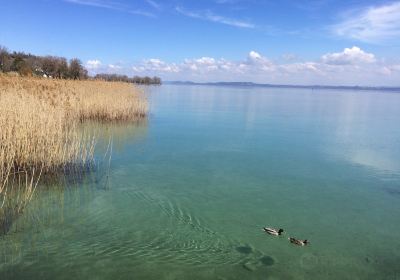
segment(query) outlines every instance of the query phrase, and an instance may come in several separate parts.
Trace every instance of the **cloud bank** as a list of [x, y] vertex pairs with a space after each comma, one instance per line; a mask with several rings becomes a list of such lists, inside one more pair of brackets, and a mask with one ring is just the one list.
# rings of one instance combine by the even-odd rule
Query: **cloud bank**
[[358, 47], [353, 46], [352, 48], [345, 48], [343, 52], [337, 53], [330, 53], [322, 56], [322, 61], [327, 64], [340, 65], [352, 65], [368, 63], [372, 63], [376, 61], [374, 54], [368, 53], [365, 52]]
[[87, 65], [85, 65], [88, 70], [94, 70], [100, 68], [102, 64], [101, 61], [97, 60], [88, 60], [86, 64]]
[[139, 62], [134, 65], [121, 65], [117, 67], [109, 65], [103, 65], [99, 60], [89, 60], [86, 65], [92, 74], [102, 72], [132, 75], [140, 75], [159, 76], [165, 80], [189, 80], [199, 82], [234, 81], [245, 81], [263, 83], [310, 85], [316, 84], [323, 85], [349, 85], [372, 86], [400, 86], [400, 64], [386, 62], [382, 59], [377, 59], [374, 54], [366, 52], [358, 47], [354, 46], [340, 52], [323, 54], [317, 61], [303, 61], [278, 63], [255, 51], [250, 51], [245, 59], [233, 61], [222, 58], [204, 57], [188, 59], [178, 63], [174, 62], [169, 63], [156, 58], [148, 59]]

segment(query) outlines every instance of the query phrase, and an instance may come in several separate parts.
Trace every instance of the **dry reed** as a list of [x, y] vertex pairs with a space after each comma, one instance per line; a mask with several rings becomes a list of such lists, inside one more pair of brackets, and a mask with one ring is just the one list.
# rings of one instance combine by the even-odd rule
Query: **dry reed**
[[78, 81], [72, 80], [60, 80], [36, 78], [31, 78], [0, 75], [0, 92], [6, 90], [12, 89], [24, 96], [31, 95], [47, 102], [53, 106], [64, 110], [68, 115], [81, 121], [87, 120], [106, 121], [128, 121], [137, 120], [144, 117], [147, 113], [147, 102], [140, 91], [131, 84], [122, 82], [109, 82], [97, 80]]
[[89, 135], [80, 128], [80, 124], [86, 120], [105, 122], [126, 121], [133, 121], [144, 117], [147, 113], [147, 103], [139, 91], [134, 88], [131, 84], [115, 82], [58, 80], [22, 77], [0, 74], [0, 209], [4, 204], [7, 188], [13, 187], [15, 175], [22, 172], [26, 178], [25, 195], [19, 204], [24, 205], [32, 196], [33, 174], [32, 170], [40, 170], [40, 173], [54, 173], [79, 166], [84, 166], [93, 159], [95, 140], [94, 135]]

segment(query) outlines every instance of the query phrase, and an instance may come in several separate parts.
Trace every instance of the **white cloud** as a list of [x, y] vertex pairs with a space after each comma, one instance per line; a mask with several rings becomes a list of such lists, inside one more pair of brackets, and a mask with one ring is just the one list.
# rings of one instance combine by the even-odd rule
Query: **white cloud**
[[400, 64], [387, 62], [383, 59], [377, 59], [373, 54], [365, 52], [357, 47], [351, 47], [341, 52], [324, 54], [318, 61], [292, 62], [278, 63], [271, 60], [256, 51], [251, 51], [241, 60], [229, 60], [222, 58], [205, 57], [186, 59], [181, 62], [167, 62], [157, 58], [146, 59], [133, 65], [115, 64], [103, 65], [95, 60], [89, 62], [91, 73], [117, 73], [131, 76], [136, 75], [160, 76], [164, 80], [190, 80], [198, 82], [235, 81], [247, 81], [261, 83], [310, 85], [310, 84], [331, 85], [393, 86], [400, 86]]
[[105, 73], [112, 74], [127, 74], [127, 66], [119, 62], [112, 64], [103, 64], [100, 60], [96, 59], [92, 60], [88, 60], [85, 64], [86, 69], [89, 71], [90, 75], [93, 75]]
[[159, 59], [152, 58], [152, 59], [145, 60], [139, 65], [133, 66], [132, 69], [135, 72], [141, 73], [145, 72], [166, 73], [174, 73], [179, 72], [179, 71], [178, 67], [174, 64], [169, 64]]
[[265, 57], [264, 57], [257, 52], [255, 51], [251, 51], [248, 55], [247, 60], [248, 64], [256, 64], [266, 66], [270, 66], [273, 64]]
[[122, 67], [118, 65], [110, 64], [109, 63], [108, 67], [110, 70], [117, 69], [122, 69]]
[[88, 60], [85, 65], [87, 69], [92, 70], [97, 69], [102, 65], [101, 61], [97, 60]]
[[214, 77], [221, 77], [226, 74], [239, 75], [254, 73], [258, 75], [273, 71], [276, 67], [272, 62], [255, 51], [251, 51], [245, 60], [241, 61], [231, 61], [221, 58], [222, 59], [217, 59], [210, 57], [203, 57], [195, 59], [185, 59], [182, 63], [178, 64], [174, 63], [170, 64], [164, 62], [160, 60], [154, 59], [146, 60], [133, 68], [135, 72], [147, 72], [155, 71], [164, 72], [164, 74], [173, 73], [182, 75], [191, 74], [195, 77], [209, 77], [215, 75]]
[[248, 56], [249, 60], [252, 61], [256, 61], [261, 59], [262, 58], [260, 54], [254, 51], [251, 51]]
[[379, 72], [380, 73], [386, 75], [395, 75], [399, 73], [400, 73], [400, 65], [399, 65], [393, 64], [395, 65], [391, 65], [383, 66], [378, 70]]
[[342, 52], [336, 53], [329, 53], [322, 56], [322, 61], [327, 64], [340, 65], [344, 65], [370, 63], [374, 63], [376, 60], [374, 54], [370, 53], [366, 53], [358, 47], [354, 46], [351, 48], [345, 48]]
[[251, 23], [244, 21], [236, 19], [229, 18], [214, 14], [213, 13], [209, 11], [203, 12], [195, 12], [184, 9], [180, 7], [176, 7], [175, 10], [179, 13], [185, 16], [213, 22], [219, 23], [236, 27], [245, 28], [255, 28], [255, 25]]
[[197, 63], [201, 65], [212, 65], [216, 63], [214, 62], [216, 62], [214, 58], [208, 57], [203, 57], [201, 58], [196, 60]]
[[306, 62], [302, 63], [296, 63], [280, 65], [279, 67], [282, 71], [287, 73], [290, 74], [296, 74], [302, 72], [314, 72], [312, 73], [323, 75], [323, 71], [319, 69], [320, 67], [321, 66], [317, 63], [313, 62]]
[[346, 14], [346, 19], [339, 23], [333, 26], [333, 32], [337, 35], [367, 42], [380, 43], [383, 41], [391, 40], [400, 38], [400, 2], [399, 1], [381, 6], [368, 7], [357, 11], [352, 11]]

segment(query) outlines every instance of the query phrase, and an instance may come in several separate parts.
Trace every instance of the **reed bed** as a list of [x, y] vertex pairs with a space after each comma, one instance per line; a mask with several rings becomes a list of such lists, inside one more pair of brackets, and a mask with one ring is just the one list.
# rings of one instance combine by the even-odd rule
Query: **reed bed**
[[[92, 133], [87, 133], [82, 128], [82, 123], [88, 120], [98, 122], [127, 122], [136, 121], [146, 116], [147, 112], [147, 103], [140, 92], [131, 84], [119, 82], [59, 80], [4, 75], [0, 73], [0, 209], [0, 224], [3, 216], [14, 211], [4, 209], [5, 205], [17, 209], [20, 213], [32, 196], [33, 187], [39, 179], [37, 174], [55, 174], [87, 166], [93, 159], [94, 150], [96, 139]], [[18, 198], [15, 205], [9, 205], [11, 200], [7, 201], [7, 190], [16, 189], [15, 185], [18, 180]], [[25, 183], [25, 188], [21, 188], [21, 181]], [[21, 176], [25, 179], [15, 180]]]
[[25, 96], [30, 95], [34, 96], [48, 103], [57, 108], [64, 110], [67, 114], [73, 118], [77, 118], [81, 121], [92, 120], [105, 122], [116, 121], [132, 121], [140, 119], [146, 116], [148, 108], [147, 103], [141, 92], [130, 83], [120, 82], [109, 82], [97, 80], [87, 80], [83, 81], [69, 80], [60, 80], [19, 77], [2, 75], [0, 78], [0, 91], [6, 89], [11, 89]]
[[91, 147], [87, 146], [88, 142], [84, 135], [79, 134], [77, 127], [78, 123], [69, 117], [64, 110], [53, 106], [47, 102], [30, 95], [22, 95], [17, 92], [10, 91], [5, 93], [0, 93], [0, 124], [1, 128], [0, 137], [0, 163], [4, 166], [9, 166], [6, 170], [10, 168], [10, 163], [14, 171], [23, 170], [35, 167], [38, 168], [43, 168], [46, 172], [58, 170], [69, 163], [73, 163], [86, 162], [92, 151]]

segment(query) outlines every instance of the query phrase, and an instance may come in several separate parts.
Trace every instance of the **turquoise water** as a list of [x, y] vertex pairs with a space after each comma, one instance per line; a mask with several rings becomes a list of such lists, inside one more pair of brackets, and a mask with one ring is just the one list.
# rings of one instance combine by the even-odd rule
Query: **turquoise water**
[[[150, 115], [146, 123], [135, 125], [119, 125], [114, 128], [114, 143], [110, 166], [107, 159], [93, 174], [65, 182], [68, 187], [41, 187], [26, 211], [14, 224], [9, 234], [0, 238], [0, 279], [394, 279], [400, 278], [400, 94], [383, 92], [200, 86], [178, 86], [167, 85], [149, 89]], [[271, 237], [260, 231], [263, 226], [282, 227], [287, 231], [283, 237]], [[311, 244], [305, 247], [293, 246], [286, 238], [290, 236], [310, 240]]]

